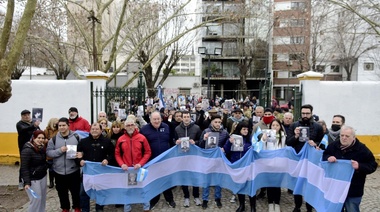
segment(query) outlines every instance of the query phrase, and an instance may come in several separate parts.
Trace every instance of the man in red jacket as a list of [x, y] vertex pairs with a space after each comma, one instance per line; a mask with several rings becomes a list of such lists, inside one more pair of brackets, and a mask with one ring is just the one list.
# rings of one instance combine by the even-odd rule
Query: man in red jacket
[[[133, 119], [127, 119], [124, 124], [125, 124], [126, 133], [119, 138], [116, 144], [115, 153], [115, 157], [117, 162], [123, 170], [127, 171], [129, 167], [133, 167], [134, 169], [138, 169], [142, 167], [148, 161], [151, 156], [151, 149], [147, 140], [144, 135], [140, 134]], [[149, 211], [150, 207], [149, 200], [147, 203], [143, 203], [143, 207], [144, 211]], [[127, 203], [124, 207], [124, 211], [131, 211], [131, 206]]]
[[78, 115], [78, 109], [75, 107], [71, 107], [68, 112], [69, 112], [69, 126], [71, 131], [75, 131], [78, 130], [88, 132], [90, 132], [90, 126], [89, 122], [85, 119]]

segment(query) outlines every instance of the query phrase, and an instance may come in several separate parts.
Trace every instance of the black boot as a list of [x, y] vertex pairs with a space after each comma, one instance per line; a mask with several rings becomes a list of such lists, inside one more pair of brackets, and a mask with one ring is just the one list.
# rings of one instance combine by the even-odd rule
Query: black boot
[[238, 193], [239, 206], [237, 210], [235, 211], [238, 212], [244, 212], [245, 210], [245, 195], [239, 194]]
[[49, 171], [49, 188], [53, 188], [54, 186], [54, 171]]
[[251, 210], [251, 212], [256, 212], [256, 195], [252, 197], [249, 197], [250, 204]]

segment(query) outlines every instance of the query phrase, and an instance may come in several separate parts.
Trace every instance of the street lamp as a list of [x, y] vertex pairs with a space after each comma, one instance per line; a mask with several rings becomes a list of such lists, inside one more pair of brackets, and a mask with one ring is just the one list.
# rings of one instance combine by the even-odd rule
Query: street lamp
[[208, 51], [206, 47], [198, 47], [198, 53], [204, 55], [206, 55], [208, 57], [208, 61], [207, 78], [207, 97], [210, 101], [211, 97], [211, 93], [210, 78], [210, 68], [211, 70], [210, 57], [212, 55], [221, 55], [222, 53], [222, 48], [215, 47], [213, 53], [208, 53]]

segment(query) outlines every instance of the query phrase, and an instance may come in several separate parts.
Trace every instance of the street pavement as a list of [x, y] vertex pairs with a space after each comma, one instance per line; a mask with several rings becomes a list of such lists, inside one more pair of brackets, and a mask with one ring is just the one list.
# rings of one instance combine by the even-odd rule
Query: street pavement
[[[172, 211], [181, 212], [209, 211], [228, 212], [236, 211], [238, 207], [238, 203], [230, 203], [230, 198], [232, 194], [226, 189], [222, 189], [222, 201], [223, 207], [220, 209], [215, 206], [213, 199], [213, 188], [210, 189], [210, 198], [208, 210], [202, 210], [201, 206], [195, 206], [192, 196], [190, 199], [190, 207], [187, 208], [183, 207], [183, 203], [184, 199], [181, 187], [177, 186], [173, 191], [177, 205], [175, 208], [170, 208], [166, 203], [162, 194], [159, 202], [156, 206], [153, 211], [160, 212]], [[380, 169], [377, 169], [377, 171], [367, 177], [363, 199], [360, 207], [362, 212], [380, 212]], [[18, 185], [18, 166], [0, 166], [0, 185]], [[48, 189], [47, 198], [47, 205], [46, 212], [57, 212], [61, 211], [58, 196], [55, 188], [53, 189]], [[287, 189], [282, 189], [281, 202], [281, 212], [292, 212], [294, 206], [293, 201], [293, 196], [287, 193]], [[268, 211], [267, 199], [259, 199], [257, 202], [257, 212], [264, 212]], [[120, 208], [116, 208], [110, 205], [104, 208], [104, 212], [113, 212], [124, 211]], [[28, 207], [28, 202], [24, 206], [14, 212], [26, 212]], [[132, 211], [142, 211], [142, 205], [133, 205]], [[246, 209], [249, 210], [249, 201], [246, 197]], [[306, 211], [305, 204], [303, 204], [302, 211]], [[95, 211], [94, 206], [94, 202], [92, 202], [92, 211]]]

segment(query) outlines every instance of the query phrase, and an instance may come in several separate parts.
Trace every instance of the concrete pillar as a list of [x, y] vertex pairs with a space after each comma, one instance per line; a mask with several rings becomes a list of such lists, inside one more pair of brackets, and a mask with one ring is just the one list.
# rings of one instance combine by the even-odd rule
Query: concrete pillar
[[302, 104], [306, 104], [310, 103], [310, 99], [309, 101], [307, 94], [307, 91], [316, 92], [320, 93], [319, 92], [319, 89], [318, 89], [320, 82], [324, 75], [320, 73], [312, 71], [308, 71], [297, 75], [298, 80], [299, 78], [300, 84], [300, 89], [302, 86]]
[[91, 115], [91, 123], [97, 121], [97, 115], [99, 111], [106, 111], [104, 92], [106, 88], [106, 82], [109, 77], [105, 73], [100, 71], [95, 71], [97, 72], [89, 72], [85, 74], [85, 76], [89, 83], [89, 89], [93, 88], [93, 93], [91, 94], [90, 101]]

